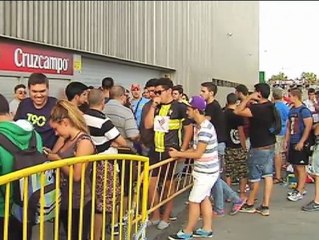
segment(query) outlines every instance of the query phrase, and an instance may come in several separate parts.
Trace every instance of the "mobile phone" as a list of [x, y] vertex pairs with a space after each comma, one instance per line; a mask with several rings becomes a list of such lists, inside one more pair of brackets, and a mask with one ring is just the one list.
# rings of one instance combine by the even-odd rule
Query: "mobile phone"
[[43, 152], [46, 156], [47, 155], [50, 153], [46, 150], [48, 149], [43, 148]]

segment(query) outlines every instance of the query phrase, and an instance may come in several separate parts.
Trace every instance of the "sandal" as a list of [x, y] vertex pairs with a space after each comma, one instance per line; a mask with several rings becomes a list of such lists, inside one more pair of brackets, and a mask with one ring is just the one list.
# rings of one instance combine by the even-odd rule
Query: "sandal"
[[282, 178], [278, 179], [280, 178], [273, 178], [273, 184], [279, 184], [283, 183], [283, 179]]

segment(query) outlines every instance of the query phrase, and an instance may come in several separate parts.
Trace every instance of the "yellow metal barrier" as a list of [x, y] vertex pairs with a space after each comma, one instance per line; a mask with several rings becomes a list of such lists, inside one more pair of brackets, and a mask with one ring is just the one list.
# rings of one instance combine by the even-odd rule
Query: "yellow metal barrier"
[[[60, 205], [56, 204], [55, 211], [55, 219], [53, 219], [53, 232], [46, 226], [47, 222], [44, 222], [44, 190], [45, 172], [49, 170], [54, 170], [56, 183], [55, 187], [58, 193], [60, 193], [62, 177], [69, 181], [68, 189], [67, 232], [65, 233], [68, 240], [75, 239], [71, 228], [78, 224], [78, 239], [95, 239], [100, 240], [100, 236], [104, 239], [130, 239], [139, 240], [145, 239], [145, 234], [146, 222], [148, 213], [147, 208], [147, 204], [149, 177], [149, 163], [148, 158], [136, 155], [119, 154], [115, 155], [96, 155], [73, 158], [66, 159], [35, 166], [8, 174], [0, 177], [0, 186], [6, 186], [5, 197], [4, 229], [3, 236], [4, 240], [8, 239], [9, 232], [11, 219], [11, 214], [10, 210], [11, 202], [11, 183], [20, 179], [24, 179], [23, 190], [23, 213], [22, 234], [24, 240], [29, 239], [29, 229], [39, 227], [39, 240], [60, 239], [61, 229], [60, 225], [61, 221], [60, 209]], [[40, 174], [41, 178], [40, 191], [40, 223], [36, 226], [30, 226], [28, 219], [28, 201], [24, 200], [28, 198], [29, 181], [28, 180], [32, 174]], [[100, 215], [96, 213], [97, 195], [96, 189], [98, 181], [103, 181], [103, 209]], [[73, 192], [75, 188], [80, 188], [79, 213], [78, 218], [72, 217], [75, 211], [72, 207], [74, 200]], [[107, 213], [106, 209], [107, 201], [106, 197], [110, 192], [108, 182], [112, 178], [112, 211]], [[81, 164], [81, 176], [80, 183], [74, 181], [74, 164]], [[85, 182], [88, 176], [87, 169], [93, 169], [89, 176], [91, 180], [90, 186]], [[82, 238], [84, 228], [89, 227], [89, 235]], [[88, 197], [88, 191], [91, 195], [91, 201], [85, 205], [84, 199]], [[62, 168], [69, 166], [69, 172], [67, 178]], [[98, 177], [97, 172], [104, 166], [103, 174]], [[87, 205], [90, 210], [88, 218], [85, 218]], [[101, 224], [101, 233], [97, 231], [97, 223]], [[56, 194], [55, 201], [58, 203], [60, 195]], [[128, 185], [128, 194], [123, 192]], [[120, 191], [120, 197], [116, 192], [119, 187]], [[117, 235], [116, 224], [117, 222], [119, 230]], [[50, 237], [45, 236], [49, 232]], [[120, 173], [118, 166], [121, 165]], [[129, 167], [126, 169], [127, 162]], [[98, 219], [102, 219], [100, 223]], [[109, 226], [108, 230], [105, 226]]]
[[[193, 179], [191, 175], [192, 169], [192, 165], [189, 160], [184, 160], [180, 161], [170, 158], [150, 166], [149, 170], [150, 188], [153, 183], [154, 190], [150, 189], [149, 195], [148, 214], [150, 214], [157, 210], [162, 206], [167, 203], [171, 201], [177, 196], [181, 194], [191, 188], [193, 184]], [[181, 165], [184, 169], [176, 169]]]

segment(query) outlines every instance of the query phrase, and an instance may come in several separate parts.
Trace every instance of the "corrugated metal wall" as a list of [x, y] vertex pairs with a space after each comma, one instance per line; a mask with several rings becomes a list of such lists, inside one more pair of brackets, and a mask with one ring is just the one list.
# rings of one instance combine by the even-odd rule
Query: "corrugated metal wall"
[[[109, 56], [113, 56], [154, 65], [177, 69], [175, 77], [176, 82], [184, 84], [189, 90], [191, 81], [206, 81], [214, 77], [212, 72], [214, 61], [218, 61], [213, 52], [214, 34], [218, 34], [215, 29], [223, 29], [215, 26], [214, 11], [225, 11], [229, 8], [233, 9], [235, 4], [244, 4], [240, 11], [249, 10], [244, 15], [251, 15], [258, 10], [258, 3], [254, 2], [246, 3], [227, 2], [223, 3], [212, 1], [192, 1], [188, 2], [180, 1], [0, 1], [0, 35], [4, 35], [67, 48], [84, 50]], [[258, 35], [258, 28], [250, 37]], [[229, 16], [231, 22], [232, 16]], [[220, 5], [224, 6], [223, 10]]]

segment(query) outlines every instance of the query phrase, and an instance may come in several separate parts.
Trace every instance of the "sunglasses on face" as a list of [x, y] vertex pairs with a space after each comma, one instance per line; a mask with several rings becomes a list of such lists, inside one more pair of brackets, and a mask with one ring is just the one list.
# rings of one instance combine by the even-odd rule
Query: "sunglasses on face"
[[16, 93], [21, 94], [27, 94], [27, 92], [25, 91], [19, 91]]
[[155, 96], [156, 95], [161, 95], [164, 91], [168, 91], [165, 89], [162, 90], [154, 91]]

